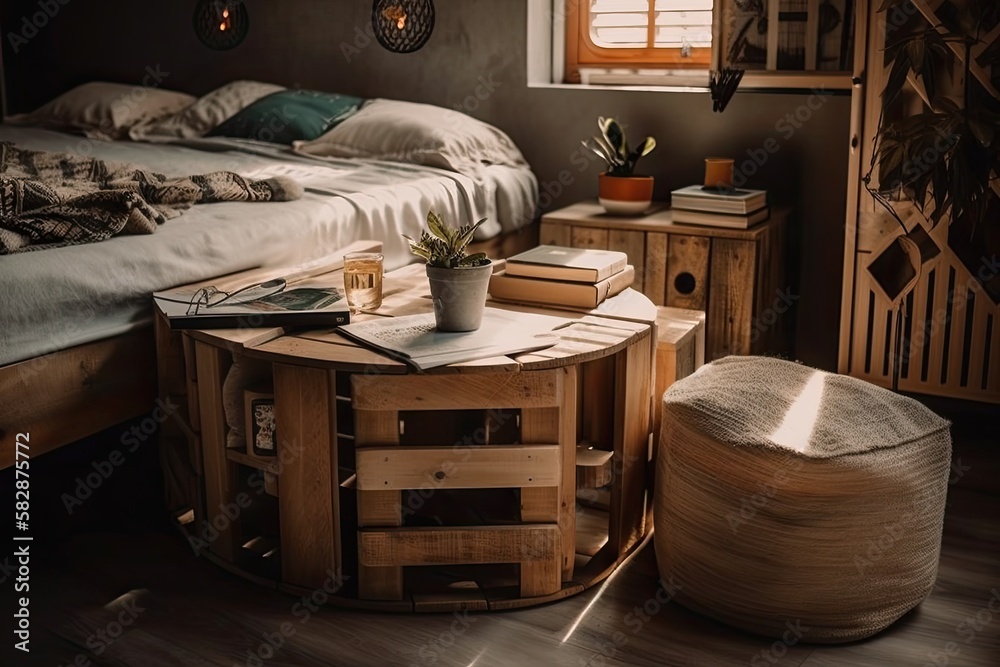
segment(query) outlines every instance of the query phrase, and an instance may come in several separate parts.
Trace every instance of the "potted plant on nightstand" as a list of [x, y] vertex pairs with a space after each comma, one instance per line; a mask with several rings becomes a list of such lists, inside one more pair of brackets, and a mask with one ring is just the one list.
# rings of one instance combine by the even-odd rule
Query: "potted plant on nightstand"
[[431, 292], [437, 328], [442, 331], [460, 332], [477, 330], [481, 324], [492, 268], [491, 262], [485, 253], [467, 254], [466, 250], [475, 232], [487, 219], [457, 228], [447, 226], [437, 214], [429, 212], [427, 218], [428, 231], [424, 231], [417, 242], [405, 235], [412, 253], [424, 259]]
[[623, 215], [637, 215], [647, 211], [652, 201], [654, 180], [652, 176], [634, 176], [634, 169], [639, 158], [648, 154], [655, 148], [656, 144], [654, 137], [647, 137], [631, 152], [623, 127], [613, 118], [600, 117], [597, 121], [602, 134], [582, 142], [585, 147], [607, 162], [608, 170], [599, 176], [599, 201], [608, 213]]

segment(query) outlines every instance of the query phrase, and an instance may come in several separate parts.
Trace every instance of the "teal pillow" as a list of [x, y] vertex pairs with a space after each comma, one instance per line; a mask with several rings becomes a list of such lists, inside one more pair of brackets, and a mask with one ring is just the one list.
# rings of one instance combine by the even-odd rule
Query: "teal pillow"
[[305, 90], [284, 90], [267, 95], [251, 104], [213, 129], [208, 135], [251, 139], [288, 145], [297, 140], [313, 140], [324, 134], [355, 113], [364, 100], [358, 97]]

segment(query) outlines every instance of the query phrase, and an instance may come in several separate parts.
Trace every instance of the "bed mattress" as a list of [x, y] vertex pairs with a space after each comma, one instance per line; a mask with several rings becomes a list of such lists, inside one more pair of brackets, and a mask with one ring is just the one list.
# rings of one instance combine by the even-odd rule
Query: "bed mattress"
[[295, 202], [255, 203], [237, 202], [199, 205], [166, 222], [153, 235], [121, 236], [102, 242], [0, 256], [0, 366], [123, 333], [151, 322], [151, 292], [258, 266], [287, 264], [322, 257], [358, 239], [383, 240], [387, 271], [413, 261], [401, 234], [419, 235], [428, 210], [434, 210], [459, 224], [488, 217], [490, 222], [479, 229], [481, 239], [516, 230], [532, 221], [537, 201], [537, 183], [530, 170], [501, 166], [484, 167], [473, 177], [417, 165], [366, 160], [312, 159], [294, 155], [280, 147], [230, 139], [200, 140], [183, 145], [96, 141], [46, 130], [0, 125], [0, 139], [28, 149], [82, 153], [109, 160], [128, 161], [167, 175], [195, 174], [225, 169], [244, 174], [287, 169], [301, 176], [308, 190]]

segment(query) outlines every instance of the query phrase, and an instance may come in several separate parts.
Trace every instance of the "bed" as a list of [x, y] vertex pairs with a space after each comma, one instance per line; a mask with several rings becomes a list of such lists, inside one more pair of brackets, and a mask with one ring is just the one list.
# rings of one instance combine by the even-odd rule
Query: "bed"
[[258, 203], [232, 202], [199, 205], [166, 222], [154, 234], [117, 236], [106, 241], [0, 256], [0, 318], [0, 468], [14, 462], [14, 433], [30, 431], [33, 457], [154, 409], [157, 394], [150, 292], [263, 265], [284, 265], [323, 256], [360, 239], [382, 240], [388, 270], [412, 261], [401, 234], [418, 234], [428, 210], [436, 210], [458, 224], [489, 217], [476, 242], [495, 256], [532, 245], [531, 227], [537, 203], [537, 183], [529, 168], [521, 165], [479, 164], [465, 171], [396, 160], [309, 154], [276, 143], [220, 137], [175, 137], [170, 142], [104, 141], [38, 127], [0, 125], [0, 141], [33, 150], [88, 153], [100, 159], [130, 162], [166, 174], [195, 174], [222, 169], [256, 177], [282, 173], [305, 185], [305, 194], [295, 201]]

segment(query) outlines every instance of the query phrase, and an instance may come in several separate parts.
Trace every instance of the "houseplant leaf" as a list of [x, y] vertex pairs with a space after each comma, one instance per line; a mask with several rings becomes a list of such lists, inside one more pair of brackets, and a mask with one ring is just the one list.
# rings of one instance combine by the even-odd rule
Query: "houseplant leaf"
[[442, 219], [437, 214], [432, 211], [428, 212], [428, 213], [426, 222], [431, 233], [435, 236], [442, 239], [447, 239], [446, 227]]
[[905, 145], [893, 139], [885, 139], [880, 148], [880, 170], [879, 177], [880, 189], [884, 191], [890, 186], [889, 179], [895, 180], [897, 170], [899, 170], [905, 158]]
[[932, 183], [932, 191], [934, 203], [934, 209], [931, 215], [931, 221], [933, 225], [937, 224], [946, 211], [946, 203], [948, 199], [949, 190], [948, 177], [948, 168], [944, 165], [940, 165], [931, 171]]
[[457, 239], [455, 249], [463, 251], [472, 241], [476, 231], [486, 220], [486, 218], [482, 218], [477, 222], [462, 229]]
[[924, 41], [917, 37], [906, 42], [905, 47], [906, 53], [911, 69], [915, 72], [922, 72], [924, 67], [926, 50], [926, 45]]
[[898, 95], [902, 89], [903, 85], [910, 70], [908, 56], [903, 48], [897, 55], [892, 64], [892, 69], [882, 92], [883, 106], [888, 106]]
[[613, 160], [604, 149], [602, 145], [592, 138], [581, 142], [584, 147], [591, 151], [603, 160], [610, 166], [614, 164]]
[[995, 137], [995, 128], [974, 113], [969, 115], [968, 120], [969, 128], [976, 139], [982, 147], [987, 148], [991, 146]]
[[606, 153], [608, 162], [612, 164], [619, 162], [616, 149], [610, 145], [604, 135], [592, 137], [593, 139], [598, 146]]
[[614, 118], [608, 119], [604, 130], [604, 134], [610, 146], [612, 147], [619, 158], [624, 161], [628, 155], [628, 147], [623, 128]]

